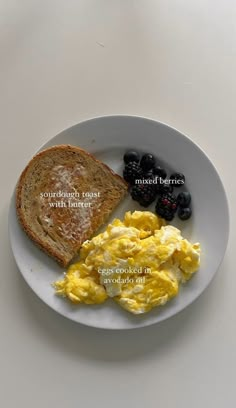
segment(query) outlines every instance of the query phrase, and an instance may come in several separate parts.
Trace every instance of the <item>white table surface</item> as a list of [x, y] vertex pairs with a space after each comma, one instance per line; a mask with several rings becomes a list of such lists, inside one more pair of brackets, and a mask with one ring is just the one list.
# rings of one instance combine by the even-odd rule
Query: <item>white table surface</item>
[[[235, 406], [236, 322], [236, 272], [234, 264], [235, 251], [232, 244], [235, 239], [235, 140], [236, 118], [235, 112], [236, 86], [236, 1], [193, 0], [40, 0], [0, 0], [1, 48], [0, 78], [1, 192], [1, 208], [0, 343], [1, 406], [5, 408], [78, 407], [137, 407], [226, 408]], [[218, 169], [226, 188], [231, 208], [231, 240], [223, 263], [211, 285], [194, 304], [177, 316], [159, 325], [133, 331], [113, 332], [97, 330], [72, 323], [53, 312], [34, 295], [21, 278], [11, 254], [7, 230], [7, 215], [10, 196], [19, 173], [38, 147], [60, 131], [86, 118], [117, 113], [143, 115], [168, 123], [188, 135], [206, 151]]]

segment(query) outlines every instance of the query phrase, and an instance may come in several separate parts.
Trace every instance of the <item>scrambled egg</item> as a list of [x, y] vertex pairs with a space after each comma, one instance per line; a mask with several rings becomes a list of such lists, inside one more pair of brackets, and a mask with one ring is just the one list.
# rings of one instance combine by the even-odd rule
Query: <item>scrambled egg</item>
[[123, 222], [117, 218], [107, 227], [106, 231], [85, 242], [82, 246], [80, 252], [80, 261], [70, 266], [63, 280], [53, 283], [57, 294], [67, 297], [74, 303], [101, 304], [109, 297], [113, 298], [118, 304], [131, 313], [138, 314], [150, 311], [153, 307], [164, 304], [178, 294], [180, 283], [189, 280], [199, 267], [200, 261], [200, 243], [192, 244], [181, 236], [181, 232], [175, 227], [168, 225], [159, 217], [148, 211], [126, 212]]

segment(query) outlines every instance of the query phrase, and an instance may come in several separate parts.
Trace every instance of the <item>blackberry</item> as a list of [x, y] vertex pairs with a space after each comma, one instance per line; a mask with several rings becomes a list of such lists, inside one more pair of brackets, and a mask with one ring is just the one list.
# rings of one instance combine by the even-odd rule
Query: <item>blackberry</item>
[[143, 176], [142, 176], [144, 180], [148, 180], [148, 184], [153, 185], [153, 186], [155, 190], [155, 184], [153, 184], [154, 178], [154, 176], [151, 170], [145, 173], [143, 173]]
[[163, 208], [167, 208], [172, 211], [175, 212], [177, 211], [177, 206], [178, 208], [176, 196], [174, 194], [166, 193], [168, 194], [163, 194], [158, 201], [165, 207]]
[[181, 192], [177, 197], [177, 201], [180, 207], [184, 207], [182, 208], [188, 207], [191, 201], [191, 197], [190, 193], [186, 191], [187, 192]]
[[191, 217], [192, 213], [192, 212], [191, 208], [188, 207], [184, 208], [180, 207], [178, 213], [179, 218], [182, 220], [187, 220]]
[[185, 176], [181, 173], [173, 173], [170, 177], [170, 179], [173, 183], [174, 186], [178, 188], [179, 187], [183, 186], [185, 183]]
[[151, 183], [150, 185], [143, 184], [139, 185], [136, 185], [132, 187], [131, 192], [131, 198], [132, 196], [133, 200], [138, 201], [139, 204], [144, 207], [147, 207], [155, 200], [156, 196], [156, 192], [154, 187]]
[[174, 219], [175, 213], [173, 211], [166, 209], [165, 209], [162, 207], [156, 206], [156, 214], [163, 218], [167, 221], [172, 221]]
[[140, 163], [141, 168], [145, 171], [147, 171], [151, 169], [155, 166], [155, 161], [156, 163], [155, 157], [151, 154], [147, 153], [142, 156]]
[[134, 162], [139, 163], [140, 157], [139, 153], [138, 153], [134, 151], [127, 151], [124, 156], [123, 158], [126, 165], [127, 164], [131, 162]]
[[156, 176], [153, 176], [153, 180], [156, 182], [154, 184], [156, 191], [157, 194], [161, 194], [161, 191], [163, 184], [160, 183], [160, 177]]
[[164, 215], [164, 219], [167, 221], [171, 221], [173, 220], [175, 215], [173, 211], [167, 210], [166, 210]]
[[138, 179], [142, 178], [142, 171], [138, 163], [137, 163], [133, 161], [126, 165], [123, 171], [123, 176], [126, 181], [131, 184], [134, 184], [136, 179]]
[[160, 183], [159, 192], [159, 194], [163, 195], [164, 194], [171, 194], [173, 191], [173, 185], [171, 184]]
[[177, 210], [177, 200], [175, 195], [168, 193], [169, 194], [164, 194], [160, 197], [159, 198], [156, 204], [156, 205], [155, 209], [157, 214], [168, 221], [171, 221], [174, 217], [175, 213]]
[[155, 175], [156, 175], [164, 180], [165, 178], [166, 180], [167, 174], [167, 173], [164, 168], [162, 168], [159, 166], [155, 167], [154, 166], [153, 173]]

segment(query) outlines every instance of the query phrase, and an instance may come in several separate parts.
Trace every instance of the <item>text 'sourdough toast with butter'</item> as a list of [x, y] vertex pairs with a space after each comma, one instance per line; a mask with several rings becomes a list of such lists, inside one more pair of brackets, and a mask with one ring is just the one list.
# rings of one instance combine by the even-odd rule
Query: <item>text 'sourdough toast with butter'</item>
[[107, 166], [79, 147], [68, 145], [58, 145], [46, 149], [35, 155], [22, 173], [18, 182], [16, 194], [16, 209], [19, 220], [23, 228], [30, 238], [43, 250], [49, 255], [56, 259], [59, 264], [66, 266], [78, 252], [82, 243], [91, 237], [106, 220], [125, 195], [127, 191], [127, 185], [124, 180]]

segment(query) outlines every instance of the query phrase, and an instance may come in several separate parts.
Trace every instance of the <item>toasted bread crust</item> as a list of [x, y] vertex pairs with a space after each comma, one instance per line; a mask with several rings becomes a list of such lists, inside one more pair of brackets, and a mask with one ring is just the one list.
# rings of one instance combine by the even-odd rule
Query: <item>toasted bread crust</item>
[[[76, 146], [66, 145], [56, 145], [43, 150], [36, 154], [30, 161], [23, 171], [18, 181], [16, 191], [16, 210], [19, 221], [24, 230], [27, 234], [37, 245], [41, 249], [56, 260], [61, 266], [66, 267], [76, 254], [79, 248], [73, 245], [70, 249], [70, 242], [69, 247], [68, 254], [65, 254], [66, 251], [61, 252], [35, 232], [30, 224], [23, 207], [23, 192], [27, 185], [28, 172], [37, 162], [39, 163], [47, 155], [52, 155], [59, 152], [67, 154], [69, 152], [79, 156], [82, 155], [88, 158], [98, 165], [98, 170], [103, 168], [106, 173], [106, 175], [120, 190], [120, 196], [118, 200], [117, 197], [113, 210], [126, 193], [128, 188], [127, 183], [118, 175], [105, 164], [98, 160], [91, 154], [84, 150]], [[92, 233], [90, 236], [104, 223], [100, 222], [101, 223], [96, 223], [92, 229]], [[108, 212], [110, 213], [104, 214], [104, 221], [110, 215], [111, 211]], [[79, 243], [79, 247], [80, 247], [83, 241]]]

